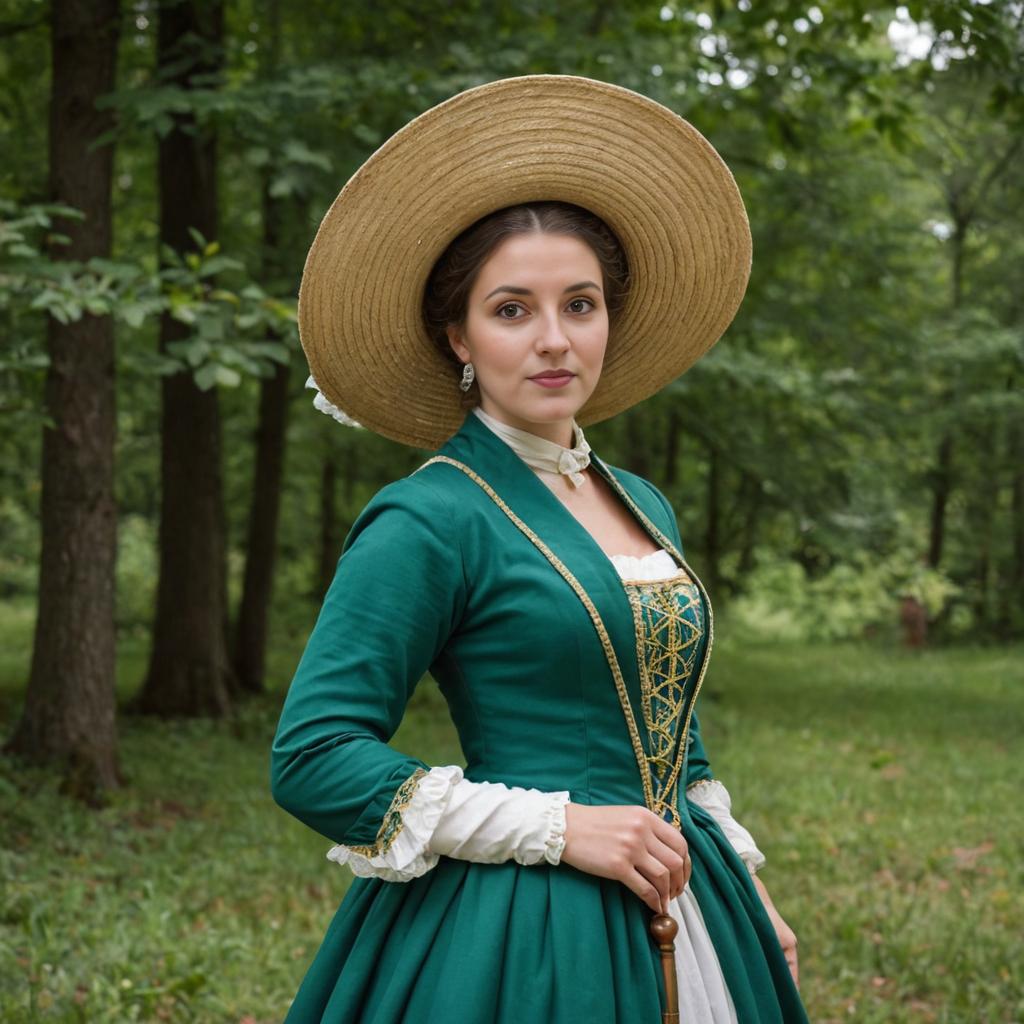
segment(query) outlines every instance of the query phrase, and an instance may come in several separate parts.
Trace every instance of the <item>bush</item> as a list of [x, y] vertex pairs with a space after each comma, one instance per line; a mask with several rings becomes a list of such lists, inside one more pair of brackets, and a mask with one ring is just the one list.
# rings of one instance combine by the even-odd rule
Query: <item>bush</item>
[[[756, 568], [746, 579], [746, 591], [731, 601], [725, 614], [731, 634], [737, 640], [799, 642], [858, 639], [878, 635], [896, 638], [899, 633], [899, 606], [902, 596], [913, 596], [924, 605], [930, 618], [936, 616], [959, 590], [944, 574], [927, 568], [901, 554], [880, 558], [864, 555], [855, 556], [852, 562], [838, 564], [819, 578], [810, 579], [799, 564], [762, 552]], [[958, 620], [958, 630], [966, 630], [970, 624]]]

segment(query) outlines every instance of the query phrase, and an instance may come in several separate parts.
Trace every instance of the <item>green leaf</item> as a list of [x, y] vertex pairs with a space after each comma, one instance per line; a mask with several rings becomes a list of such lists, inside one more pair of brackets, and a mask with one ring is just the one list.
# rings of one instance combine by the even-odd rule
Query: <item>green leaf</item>
[[241, 375], [236, 371], [217, 363], [207, 363], [197, 371], [194, 377], [196, 384], [202, 390], [206, 391], [219, 384], [227, 386], [237, 386], [241, 380]]

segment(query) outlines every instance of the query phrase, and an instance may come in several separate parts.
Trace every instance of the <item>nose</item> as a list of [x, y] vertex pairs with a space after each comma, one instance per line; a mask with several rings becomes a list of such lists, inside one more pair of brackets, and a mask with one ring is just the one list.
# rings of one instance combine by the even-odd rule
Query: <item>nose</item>
[[545, 352], [562, 353], [571, 347], [571, 341], [568, 337], [559, 316], [555, 314], [546, 316], [542, 319], [536, 342], [539, 351]]

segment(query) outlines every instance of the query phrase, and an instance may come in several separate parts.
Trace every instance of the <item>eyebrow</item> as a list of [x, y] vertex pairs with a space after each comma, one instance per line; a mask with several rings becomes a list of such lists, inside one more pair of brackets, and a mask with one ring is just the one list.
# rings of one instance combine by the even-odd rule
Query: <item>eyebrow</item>
[[[520, 287], [509, 285], [502, 285], [495, 289], [486, 296], [483, 301], [498, 293], [503, 291], [519, 295], [525, 295], [529, 296], [533, 295], [531, 290]], [[584, 281], [569, 286], [563, 290], [563, 294], [588, 288], [593, 288], [600, 292], [601, 290], [597, 284], [591, 281]]]

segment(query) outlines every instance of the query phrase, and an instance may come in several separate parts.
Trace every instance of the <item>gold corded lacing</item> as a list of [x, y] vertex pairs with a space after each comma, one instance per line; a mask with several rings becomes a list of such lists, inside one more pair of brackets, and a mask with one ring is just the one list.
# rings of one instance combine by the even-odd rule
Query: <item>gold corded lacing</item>
[[[625, 581], [633, 613], [641, 688], [643, 717], [649, 740], [650, 753], [647, 758], [656, 789], [654, 794], [656, 806], [677, 810], [679, 777], [667, 786], [664, 779], [672, 767], [673, 749], [678, 737], [682, 709], [685, 705], [686, 687], [699, 646], [699, 624], [686, 619], [686, 613], [695, 607], [699, 616], [699, 589], [681, 569], [678, 575], [667, 579]], [[679, 825], [677, 812], [672, 815], [674, 824]], [[687, 626], [693, 632], [687, 637]], [[687, 603], [681, 605], [684, 595]]]
[[[613, 645], [597, 609], [583, 587], [572, 573], [529, 526], [521, 520], [484, 479], [465, 463], [447, 456], [435, 455], [412, 472], [418, 472], [432, 463], [445, 463], [458, 468], [477, 483], [516, 526], [544, 555], [575, 592], [589, 613], [613, 676], [640, 774], [646, 807], [663, 818], [666, 810], [671, 814], [674, 826], [680, 829], [681, 823], [675, 802], [667, 803], [663, 796], [659, 799], [654, 796], [648, 769], [648, 759], [644, 752], [625, 683]], [[647, 530], [675, 559], [697, 585], [704, 599], [707, 610], [708, 643], [686, 718], [670, 780], [661, 789], [661, 794], [671, 794], [676, 784], [686, 753], [689, 726], [697, 696], [703, 681], [713, 644], [713, 617], [710, 601], [704, 586], [672, 542], [641, 510], [602, 461], [592, 455], [592, 462]]]

